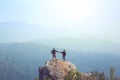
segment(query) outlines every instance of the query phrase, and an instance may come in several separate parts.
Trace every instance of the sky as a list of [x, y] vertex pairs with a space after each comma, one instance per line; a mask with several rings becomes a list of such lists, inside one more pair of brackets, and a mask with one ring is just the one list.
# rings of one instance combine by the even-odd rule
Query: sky
[[[101, 39], [113, 42], [120, 43], [120, 0], [0, 0], [0, 42], [19, 41], [27, 41], [35, 39], [47, 38], [66, 37], [70, 37], [83, 38], [83, 37], [87, 38], [92, 37]], [[14, 26], [8, 23], [19, 23], [18, 26], [14, 25]], [[1, 24], [3, 23], [7, 25], [8, 26], [2, 26]]]

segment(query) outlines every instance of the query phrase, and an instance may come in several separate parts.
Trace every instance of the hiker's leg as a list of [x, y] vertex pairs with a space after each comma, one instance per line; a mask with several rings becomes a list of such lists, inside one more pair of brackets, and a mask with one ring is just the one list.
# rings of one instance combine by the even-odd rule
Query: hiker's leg
[[55, 58], [56, 60], [56, 56], [55, 54]]
[[62, 56], [62, 60], [64, 60], [64, 56]]
[[65, 60], [65, 55], [64, 57], [64, 62]]
[[52, 60], [54, 57], [54, 55], [52, 55]]

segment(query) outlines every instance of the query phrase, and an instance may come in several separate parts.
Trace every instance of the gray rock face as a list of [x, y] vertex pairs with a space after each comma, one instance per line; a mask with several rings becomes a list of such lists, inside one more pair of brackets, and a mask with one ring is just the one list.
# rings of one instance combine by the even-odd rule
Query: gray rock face
[[64, 78], [67, 74], [69, 71], [75, 72], [76, 70], [76, 69], [75, 65], [67, 61], [59, 60], [50, 60], [46, 62], [45, 67], [40, 67], [39, 70], [39, 79], [41, 80], [45, 80], [49, 78], [51, 80], [64, 80]]

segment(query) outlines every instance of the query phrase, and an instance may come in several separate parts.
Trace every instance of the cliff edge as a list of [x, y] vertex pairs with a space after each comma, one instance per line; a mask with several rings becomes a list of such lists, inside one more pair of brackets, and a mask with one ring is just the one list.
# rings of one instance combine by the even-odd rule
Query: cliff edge
[[98, 72], [85, 73], [81, 73], [78, 71], [77, 70], [75, 65], [70, 62], [61, 60], [48, 60], [45, 64], [45, 66], [44, 67], [40, 67], [39, 70], [39, 80], [98, 80], [97, 78], [101, 78], [99, 80], [105, 80], [103, 79], [104, 77], [104, 73], [99, 74]]
[[46, 62], [45, 67], [40, 67], [39, 70], [39, 79], [42, 80], [47, 80], [47, 78], [54, 80], [64, 80], [65, 76], [67, 76], [67, 75], [69, 71], [76, 72], [76, 66], [73, 64], [67, 61], [59, 60], [50, 60]]

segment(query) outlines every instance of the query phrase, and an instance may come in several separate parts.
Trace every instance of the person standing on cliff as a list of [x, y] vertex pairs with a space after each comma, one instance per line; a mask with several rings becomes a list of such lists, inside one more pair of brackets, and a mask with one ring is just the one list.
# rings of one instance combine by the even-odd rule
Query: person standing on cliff
[[59, 53], [62, 53], [62, 60], [64, 60], [65, 62], [66, 52], [64, 49], [62, 52]]
[[53, 60], [56, 59], [56, 52], [59, 52], [53, 48], [52, 52], [51, 50], [52, 58]]

